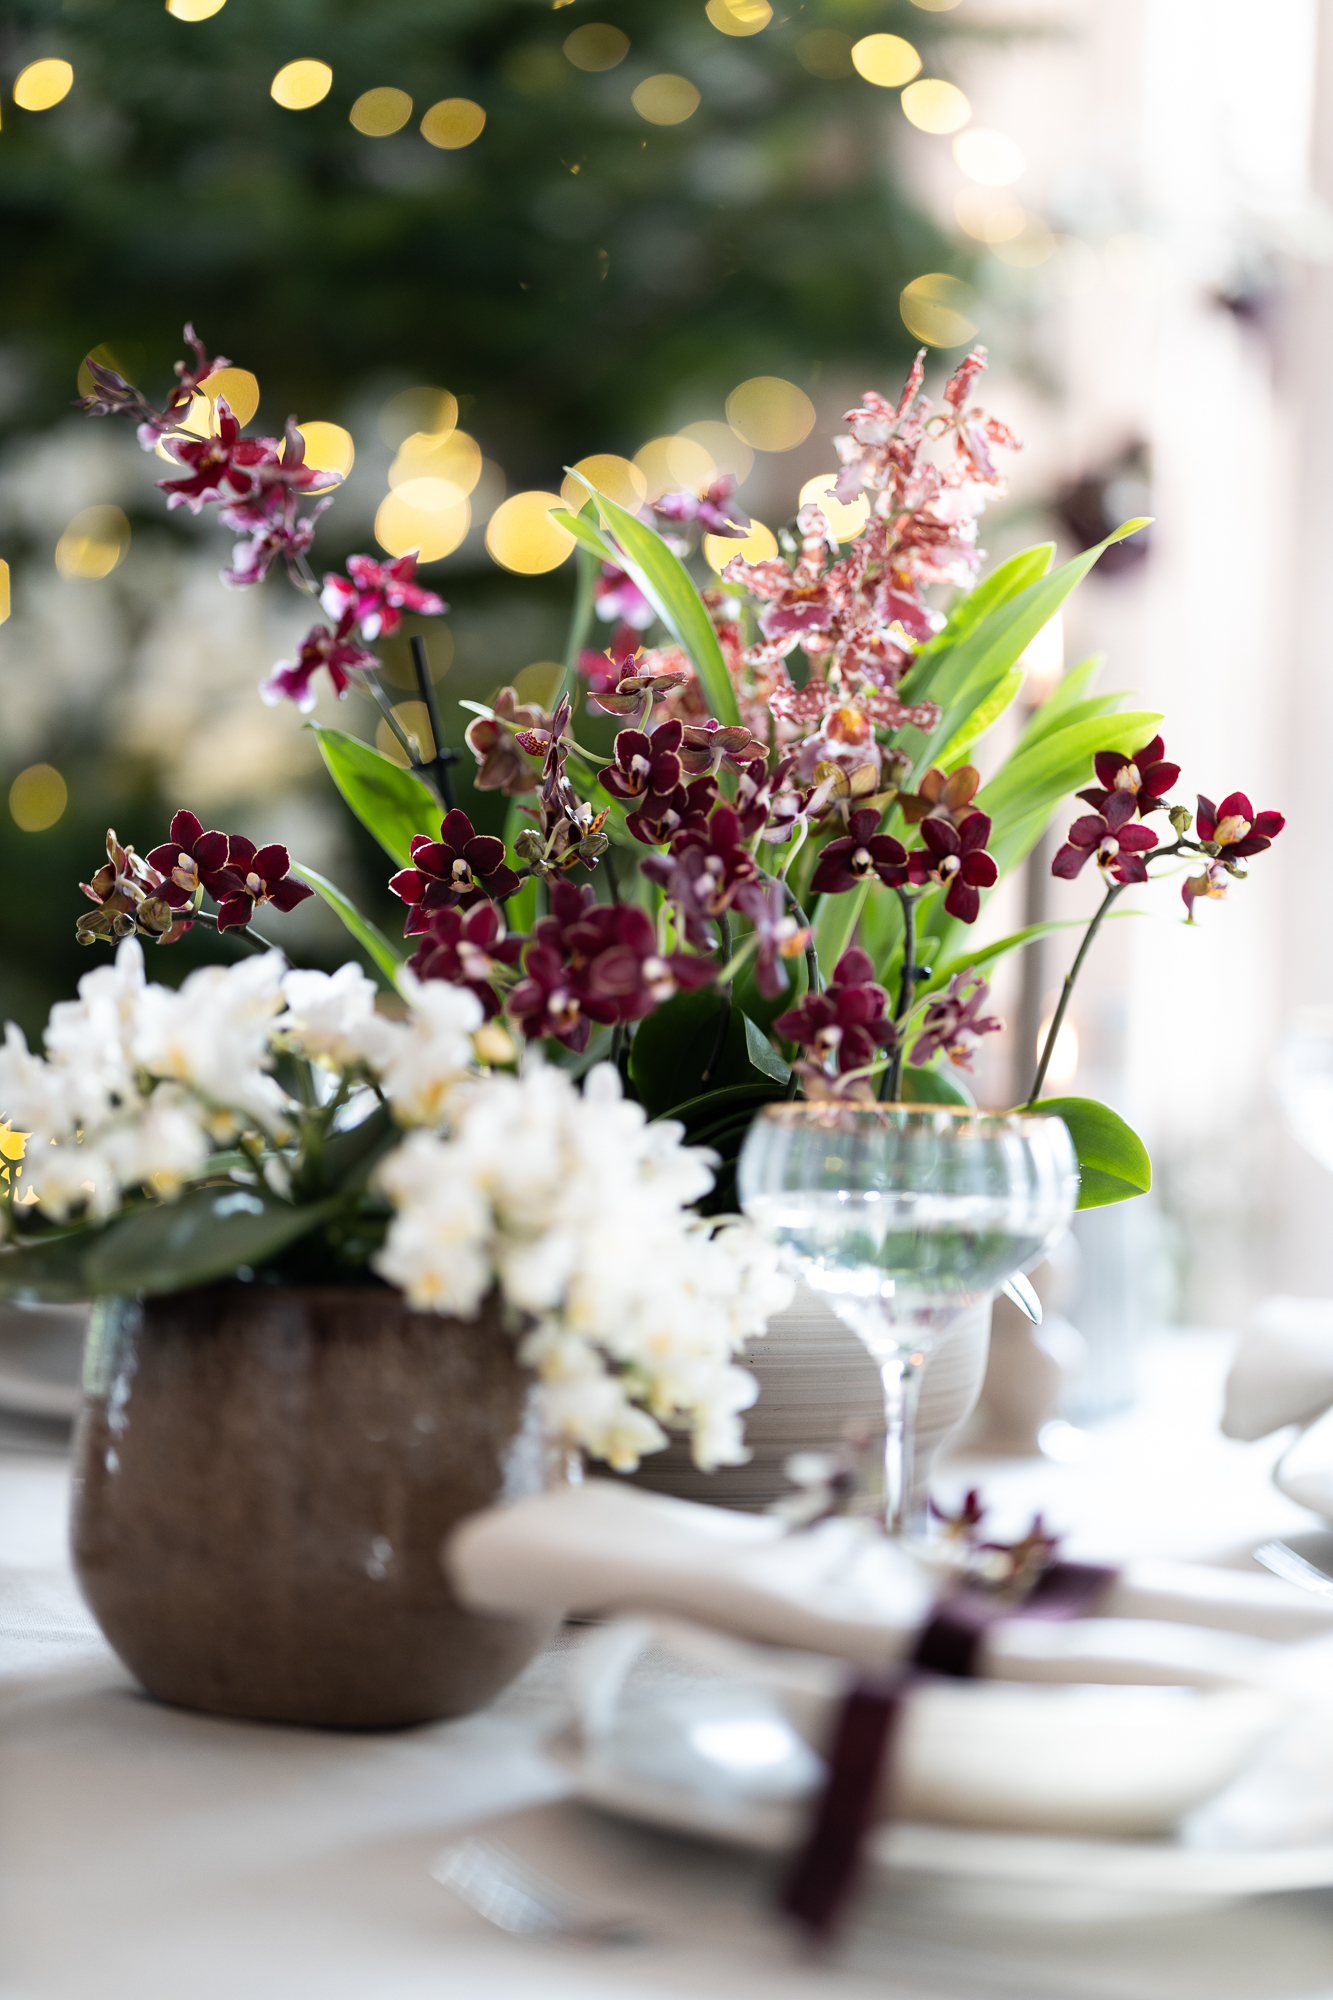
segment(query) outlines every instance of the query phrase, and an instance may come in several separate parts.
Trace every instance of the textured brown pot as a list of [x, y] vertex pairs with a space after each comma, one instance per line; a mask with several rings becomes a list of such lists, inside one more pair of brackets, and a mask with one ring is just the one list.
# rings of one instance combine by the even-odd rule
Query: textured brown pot
[[472, 1711], [500, 1691], [547, 1638], [548, 1622], [473, 1615], [454, 1603], [440, 1569], [441, 1539], [460, 1518], [496, 1500], [540, 1491], [548, 1469], [530, 1382], [492, 1308], [472, 1324], [414, 1312], [390, 1289], [229, 1284], [143, 1302], [103, 1301], [95, 1311], [85, 1367], [85, 1399], [76, 1437], [73, 1555], [82, 1590], [110, 1644], [151, 1695], [189, 1708], [270, 1721], [358, 1728], [402, 1725]]

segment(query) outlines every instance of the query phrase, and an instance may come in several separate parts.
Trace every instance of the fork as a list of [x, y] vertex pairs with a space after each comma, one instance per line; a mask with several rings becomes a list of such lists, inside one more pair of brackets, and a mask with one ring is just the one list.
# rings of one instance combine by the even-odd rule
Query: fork
[[1282, 1580], [1303, 1588], [1322, 1598], [1333, 1599], [1333, 1578], [1317, 1568], [1283, 1542], [1275, 1539], [1262, 1545], [1253, 1550], [1254, 1559]]
[[482, 1918], [510, 1936], [543, 1939], [559, 1938], [586, 1944], [624, 1945], [642, 1942], [641, 1934], [625, 1920], [600, 1914], [551, 1881], [529, 1869], [502, 1844], [471, 1838], [441, 1851], [431, 1864], [430, 1874]]

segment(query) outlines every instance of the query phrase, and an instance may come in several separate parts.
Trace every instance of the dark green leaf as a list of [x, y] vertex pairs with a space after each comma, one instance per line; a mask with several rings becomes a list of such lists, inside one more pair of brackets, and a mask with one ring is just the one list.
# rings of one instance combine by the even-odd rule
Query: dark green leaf
[[411, 864], [410, 841], [419, 834], [437, 840], [443, 814], [439, 802], [423, 781], [358, 738], [326, 726], [312, 723], [324, 760], [338, 788], [351, 809], [400, 868]]
[[921, 650], [899, 687], [905, 700], [913, 701], [926, 697], [935, 667], [979, 624], [982, 618], [1046, 575], [1056, 547], [1053, 543], [1036, 545], [1009, 558], [955, 604], [943, 629]]
[[90, 1293], [166, 1293], [206, 1284], [230, 1275], [240, 1266], [258, 1267], [330, 1217], [340, 1205], [337, 1199], [298, 1207], [280, 1200], [265, 1188], [224, 1188], [213, 1186], [193, 1189], [174, 1203], [156, 1203], [109, 1222], [83, 1262]]
[[[740, 722], [735, 692], [710, 616], [689, 573], [653, 529], [605, 495], [595, 493], [596, 505], [620, 552], [608, 550], [609, 559], [622, 564], [644, 592], [660, 619], [692, 660], [713, 714], [726, 725]], [[588, 545], [577, 516], [553, 508], [551, 518]]]
[[337, 886], [315, 871], [293, 862], [290, 872], [313, 888], [335, 912], [381, 974], [390, 990], [394, 987], [397, 973], [405, 961], [403, 953], [391, 943], [372, 921], [362, 915], [347, 896]]
[[908, 1062], [903, 1069], [901, 1083], [901, 1101], [905, 1103], [936, 1104], [975, 1107], [975, 1099], [950, 1066], [942, 1064], [917, 1067]]
[[1080, 1179], [1079, 1210], [1084, 1210], [1129, 1199], [1150, 1191], [1152, 1180], [1151, 1160], [1141, 1140], [1118, 1114], [1097, 1100], [1078, 1097], [1042, 1099], [1030, 1109], [1062, 1118], [1069, 1129], [1078, 1158]]
[[321, 1163], [324, 1178], [331, 1187], [343, 1191], [363, 1183], [379, 1158], [400, 1135], [387, 1106], [379, 1105], [357, 1125], [348, 1130], [335, 1132], [325, 1141]]
[[[640, 1023], [631, 1045], [630, 1074], [650, 1118], [665, 1115], [704, 1092], [703, 1072], [713, 1054], [723, 1001], [714, 988], [678, 994]], [[719, 1090], [727, 1086], [754, 1084], [765, 1078], [778, 1085], [785, 1085], [790, 1070], [739, 1006], [732, 1002], [723, 1046], [707, 1081]]]
[[0, 1296], [23, 1303], [73, 1303], [88, 1299], [92, 1290], [84, 1267], [87, 1254], [100, 1238], [100, 1228], [89, 1225], [51, 1231], [29, 1238], [12, 1240], [0, 1249]]

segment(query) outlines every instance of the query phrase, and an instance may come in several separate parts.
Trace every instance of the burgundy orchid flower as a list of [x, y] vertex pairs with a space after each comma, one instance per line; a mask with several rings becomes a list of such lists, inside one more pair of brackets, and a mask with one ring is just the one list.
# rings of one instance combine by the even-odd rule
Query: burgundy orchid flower
[[669, 797], [681, 783], [683, 773], [682, 760], [679, 753], [683, 732], [681, 722], [660, 725], [651, 735], [638, 730], [622, 730], [616, 736], [613, 747], [614, 762], [598, 772], [599, 781], [612, 796], [622, 800], [642, 799], [648, 807]]
[[710, 921], [731, 907], [741, 886], [756, 882], [759, 872], [742, 839], [739, 817], [730, 806], [718, 805], [702, 825], [689, 827], [673, 838], [669, 855], [649, 855], [641, 864], [641, 871], [660, 884], [674, 905], [690, 942], [705, 950], [713, 945]]
[[494, 836], [477, 834], [467, 814], [457, 807], [444, 816], [438, 842], [419, 835], [411, 841], [412, 866], [396, 873], [387, 886], [410, 906], [403, 935], [418, 935], [428, 930], [434, 912], [450, 905], [466, 909], [488, 897], [500, 902], [520, 888], [520, 878], [505, 862], [504, 841]]
[[634, 812], [627, 814], [625, 826], [635, 839], [648, 846], [661, 846], [673, 841], [685, 832], [703, 832], [707, 823], [707, 817], [717, 798], [717, 780], [711, 777], [703, 777], [679, 786], [666, 798], [650, 797]]
[[740, 769], [745, 753], [753, 747], [753, 738], [750, 730], [742, 725], [723, 725], [711, 717], [701, 723], [691, 723], [684, 726], [680, 760], [686, 772], [695, 777], [716, 772], [723, 763], [734, 769]]
[[1106, 881], [1124, 885], [1148, 880], [1144, 855], [1157, 845], [1157, 835], [1136, 819], [1136, 796], [1128, 791], [1116, 791], [1109, 795], [1105, 811], [1082, 816], [1071, 825], [1065, 844], [1058, 851], [1052, 863], [1052, 875], [1064, 879], [1075, 879], [1088, 860], [1095, 857]]
[[1180, 778], [1180, 766], [1164, 760], [1164, 745], [1160, 734], [1140, 749], [1128, 755], [1112, 751], [1097, 752], [1094, 762], [1098, 785], [1079, 792], [1077, 796], [1099, 812], [1105, 812], [1109, 800], [1116, 793], [1123, 792], [1133, 797], [1140, 817], [1162, 808], [1165, 796]]
[[651, 705], [685, 683], [693, 670], [681, 649], [673, 646], [645, 651], [639, 647], [628, 653], [594, 654], [585, 650], [580, 656], [580, 671], [589, 681], [588, 699], [590, 706], [610, 715], [645, 714]]
[[651, 503], [653, 512], [665, 519], [680, 523], [697, 522], [706, 534], [744, 540], [751, 530], [751, 519], [734, 499], [737, 482], [733, 474], [724, 474], [698, 492], [684, 490], [664, 493]]
[[824, 993], [807, 995], [773, 1022], [775, 1033], [813, 1051], [821, 1060], [835, 1055], [838, 1073], [862, 1069], [874, 1063], [881, 1047], [891, 1046], [897, 1039], [897, 1028], [886, 1012], [888, 995], [874, 980], [874, 965], [867, 952], [855, 946], [843, 954]]
[[946, 992], [927, 1007], [921, 1026], [922, 1031], [911, 1049], [910, 1060], [914, 1066], [923, 1066], [942, 1050], [953, 1065], [971, 1072], [972, 1058], [984, 1035], [1002, 1030], [1004, 1024], [999, 1018], [980, 1014], [989, 997], [989, 984], [972, 970], [953, 976]]
[[274, 842], [260, 849], [243, 836], [230, 836], [225, 867], [212, 873], [211, 882], [207, 885], [218, 902], [217, 930], [247, 927], [257, 907], [268, 903], [285, 914], [314, 893], [303, 883], [289, 879], [290, 857], [286, 846]]
[[184, 327], [184, 338], [194, 352], [194, 364], [178, 360], [173, 366], [178, 381], [161, 410], [151, 406], [139, 390], [128, 383], [119, 373], [88, 355], [84, 361], [95, 386], [92, 394], [74, 400], [76, 406], [93, 415], [127, 415], [138, 421], [138, 440], [145, 451], [152, 450], [163, 435], [176, 428], [189, 409], [200, 386], [210, 375], [232, 366], [228, 358], [220, 355], [210, 360], [191, 323]]
[[944, 906], [947, 913], [968, 925], [976, 920], [980, 907], [980, 889], [993, 886], [999, 875], [995, 861], [985, 850], [993, 823], [985, 813], [972, 811], [956, 826], [945, 818], [927, 817], [920, 825], [924, 845], [910, 856], [910, 879], [915, 883], [931, 882], [948, 887]]
[[276, 439], [245, 439], [240, 436], [241, 427], [224, 398], [219, 398], [215, 407], [216, 436], [200, 439], [173, 437], [170, 448], [174, 460], [190, 469], [186, 477], [157, 481], [158, 486], [168, 494], [168, 510], [184, 505], [196, 516], [207, 502], [220, 497], [224, 483], [237, 497], [250, 494], [261, 471], [279, 466], [279, 452]]
[[741, 884], [735, 895], [735, 907], [754, 924], [758, 941], [755, 965], [755, 982], [764, 998], [776, 999], [788, 990], [790, 982], [785, 963], [801, 955], [809, 944], [810, 932], [790, 911], [782, 884], [771, 877], [761, 874], [757, 879]]
[[593, 588], [594, 610], [602, 621], [623, 623], [641, 631], [651, 624], [656, 614], [650, 602], [627, 572], [611, 563], [604, 562]]
[[416, 583], [417, 552], [411, 552], [385, 563], [358, 554], [348, 558], [346, 577], [333, 573], [326, 574], [320, 602], [327, 614], [338, 620], [340, 634], [359, 624], [363, 639], [390, 638], [401, 626], [403, 609], [435, 616], [449, 608], [437, 594]]
[[549, 726], [549, 718], [539, 705], [521, 703], [514, 687], [504, 687], [495, 697], [492, 716], [477, 716], [468, 726], [464, 737], [479, 765], [473, 781], [478, 790], [499, 790], [512, 797], [519, 797], [536, 790], [537, 774], [526, 760], [518, 732], [539, 731]]
[[183, 908], [194, 900], [197, 889], [202, 886], [220, 902], [223, 898], [215, 884], [228, 863], [229, 836], [219, 831], [206, 831], [193, 812], [183, 809], [175, 814], [170, 824], [168, 841], [150, 851], [146, 861], [164, 877], [156, 893], [173, 908]]
[[1266, 850], [1285, 826], [1285, 816], [1272, 810], [1256, 814], [1247, 795], [1234, 791], [1217, 806], [1200, 794], [1194, 835], [1201, 843], [1216, 845], [1219, 859], [1225, 862], [1242, 859]]
[[476, 994], [488, 1019], [500, 1012], [501, 1002], [494, 984], [497, 969], [516, 967], [527, 939], [521, 935], [507, 935], [501, 913], [495, 904], [486, 899], [464, 910], [452, 906], [434, 910], [417, 950], [408, 961], [410, 969], [422, 980], [440, 979], [467, 987]]
[[1187, 923], [1193, 923], [1193, 906], [1197, 899], [1227, 899], [1228, 871], [1226, 864], [1218, 859], [1206, 864], [1200, 872], [1187, 878], [1182, 885], [1181, 894], [1187, 913]]
[[303, 714], [314, 709], [317, 697], [311, 681], [321, 667], [327, 671], [335, 692], [341, 699], [349, 686], [351, 673], [373, 671], [379, 663], [375, 655], [349, 637], [341, 636], [323, 625], [315, 625], [302, 640], [296, 661], [279, 661], [259, 688], [261, 699], [271, 707], [285, 699], [292, 700]]
[[508, 1011], [529, 1040], [552, 1036], [577, 1051], [585, 1048], [593, 1025], [638, 1020], [680, 990], [692, 990], [711, 981], [716, 971], [712, 960], [687, 954], [660, 954], [653, 924], [645, 912], [632, 905], [596, 904], [592, 889], [557, 881], [551, 886], [550, 915], [538, 922], [524, 960], [525, 977], [510, 995]]
[[891, 836], [878, 832], [880, 813], [867, 809], [851, 814], [848, 834], [827, 843], [820, 855], [810, 886], [811, 894], [842, 893], [876, 877], [887, 886], [900, 886], [908, 881], [908, 855], [901, 843]]

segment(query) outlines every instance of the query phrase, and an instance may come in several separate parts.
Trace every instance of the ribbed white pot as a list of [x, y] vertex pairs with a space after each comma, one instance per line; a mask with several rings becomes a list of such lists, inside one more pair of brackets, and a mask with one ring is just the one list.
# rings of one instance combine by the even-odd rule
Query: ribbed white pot
[[[743, 1360], [759, 1379], [759, 1397], [745, 1417], [746, 1441], [753, 1455], [745, 1465], [703, 1474], [692, 1465], [687, 1444], [678, 1441], [644, 1461], [634, 1481], [659, 1493], [757, 1511], [792, 1490], [782, 1468], [793, 1453], [836, 1449], [851, 1428], [883, 1427], [879, 1374], [865, 1349], [822, 1298], [801, 1284], [790, 1308], [770, 1321], [767, 1335], [752, 1343]], [[986, 1369], [992, 1302], [987, 1299], [963, 1315], [925, 1363], [918, 1417], [914, 1483], [920, 1489], [940, 1448], [960, 1427], [976, 1404]]]

